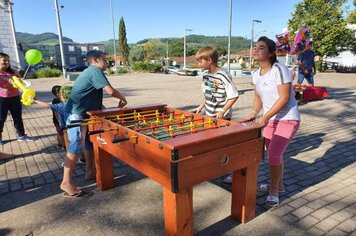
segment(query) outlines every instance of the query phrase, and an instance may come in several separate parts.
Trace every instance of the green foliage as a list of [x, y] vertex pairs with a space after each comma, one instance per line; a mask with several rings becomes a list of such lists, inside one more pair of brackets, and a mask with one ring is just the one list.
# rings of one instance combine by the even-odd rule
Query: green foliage
[[129, 58], [130, 64], [134, 64], [136, 62], [140, 61], [144, 61], [145, 59], [145, 51], [143, 47], [144, 46], [134, 46], [130, 49], [130, 53]]
[[132, 70], [137, 71], [143, 72], [144, 71], [152, 72], [152, 73], [160, 71], [162, 68], [161, 64], [159, 63], [146, 63], [142, 61], [137, 61], [139, 62], [135, 62], [132, 66]]
[[57, 69], [41, 69], [36, 71], [32, 74], [33, 79], [34, 78], [42, 78], [59, 77], [61, 75], [61, 71]]
[[346, 0], [303, 0], [295, 6], [295, 11], [289, 21], [289, 30], [291, 34], [291, 38], [293, 39], [297, 30], [304, 28], [310, 28], [313, 42], [313, 47], [317, 54], [322, 56], [324, 55], [331, 56], [336, 55], [343, 50], [350, 47], [351, 34], [351, 30], [346, 28], [346, 22], [343, 18], [342, 5]]
[[127, 42], [126, 33], [126, 28], [125, 23], [123, 17], [121, 17], [119, 25], [119, 51], [122, 57], [122, 60], [124, 65], [128, 65], [129, 61], [128, 62], [129, 56], [129, 50], [130, 50]]
[[[348, 17], [348, 22], [351, 24], [356, 24], [356, 9], [353, 9], [355, 10], [351, 11]], [[353, 3], [354, 7], [356, 8], [356, 0], [354, 0]]]

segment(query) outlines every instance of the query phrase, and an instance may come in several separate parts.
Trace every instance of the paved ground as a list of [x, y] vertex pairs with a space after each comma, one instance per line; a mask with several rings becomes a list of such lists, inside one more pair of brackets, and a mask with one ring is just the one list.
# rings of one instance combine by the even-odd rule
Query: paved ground
[[[282, 203], [279, 207], [271, 210], [264, 206], [265, 195], [257, 195], [257, 217], [252, 221], [244, 225], [238, 224], [228, 217], [230, 210], [230, 189], [220, 178], [198, 185], [194, 190], [194, 230], [197, 235], [235, 235], [239, 234], [254, 235], [356, 235], [356, 80], [355, 74], [317, 74], [316, 85], [326, 86], [331, 95], [330, 99], [306, 103], [300, 106], [302, 117], [301, 127], [286, 153], [285, 157], [286, 169], [285, 180], [287, 192], [281, 195]], [[94, 190], [95, 194], [90, 199], [70, 200], [61, 197], [58, 186], [62, 176], [61, 165], [65, 151], [56, 147], [55, 131], [51, 119], [51, 112], [36, 105], [24, 108], [24, 121], [27, 133], [37, 138], [34, 142], [17, 142], [10, 116], [6, 123], [3, 138], [8, 141], [0, 147], [1, 151], [16, 154], [16, 158], [8, 161], [0, 161], [0, 235], [97, 235], [163, 235], [162, 191], [159, 185], [133, 170], [123, 163], [116, 162], [115, 171], [119, 187], [105, 192], [97, 192], [94, 182], [84, 181], [84, 166], [77, 165], [75, 172], [75, 181], [81, 186]], [[151, 74], [132, 74], [110, 78], [111, 83], [123, 92], [131, 105], [165, 103], [170, 106], [188, 110], [196, 107], [201, 99], [199, 78]], [[234, 119], [238, 120], [244, 117], [251, 108], [252, 87], [248, 78], [234, 80], [242, 94], [234, 108]], [[36, 91], [38, 98], [45, 101], [51, 101], [50, 89], [54, 85], [68, 82], [59, 78], [31, 80], [32, 86]], [[264, 161], [259, 167], [259, 182], [268, 181], [268, 165]], [[109, 107], [118, 103], [107, 96], [104, 103]]]

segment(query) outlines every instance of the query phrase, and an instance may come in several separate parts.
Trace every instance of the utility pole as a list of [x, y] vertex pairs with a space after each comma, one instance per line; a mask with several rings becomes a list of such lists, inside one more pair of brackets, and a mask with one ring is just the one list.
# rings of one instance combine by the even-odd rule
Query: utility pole
[[252, 66], [252, 50], [253, 46], [254, 32], [254, 24], [257, 23], [262, 23], [262, 21], [258, 20], [252, 20], [252, 26], [251, 35], [250, 50], [250, 62], [249, 69], [251, 72]]
[[183, 69], [186, 68], [186, 33], [187, 31], [190, 32], [193, 30], [191, 29], [184, 29], [184, 64]]
[[60, 17], [58, 5], [58, 1], [56, 0], [54, 0], [56, 14], [57, 20], [57, 24], [59, 40], [60, 50], [61, 56], [62, 70], [64, 78], [67, 78], [66, 64], [65, 59], [64, 51], [63, 46], [62, 33]]
[[230, 0], [229, 9], [229, 26], [228, 43], [228, 70], [230, 73], [230, 68], [231, 52], [231, 34], [232, 18], [232, 0]]
[[112, 0], [110, 0], [111, 15], [112, 19], [112, 23], [113, 37], [113, 44], [114, 60], [114, 64], [116, 67], [116, 45], [115, 30], [114, 18], [113, 7]]

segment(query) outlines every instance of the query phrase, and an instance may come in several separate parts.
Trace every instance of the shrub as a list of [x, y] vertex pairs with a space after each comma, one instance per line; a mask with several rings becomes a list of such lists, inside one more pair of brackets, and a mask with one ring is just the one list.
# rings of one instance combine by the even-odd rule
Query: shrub
[[34, 72], [32, 75], [33, 78], [42, 78], [59, 77], [61, 75], [61, 71], [57, 69], [52, 69], [46, 68], [44, 69], [40, 69]]
[[160, 71], [162, 68], [162, 67], [160, 63], [144, 63], [146, 62], [138, 61], [140, 62], [135, 62], [132, 66], [132, 70], [137, 71], [145, 71], [152, 72], [152, 73]]
[[116, 73], [119, 74], [123, 74], [128, 73], [128, 69], [124, 67], [121, 67], [117, 69]]

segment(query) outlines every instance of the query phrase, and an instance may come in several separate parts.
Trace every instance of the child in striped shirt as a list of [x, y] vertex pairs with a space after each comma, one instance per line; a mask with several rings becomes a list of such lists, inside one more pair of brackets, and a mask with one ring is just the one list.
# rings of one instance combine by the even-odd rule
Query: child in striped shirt
[[204, 100], [201, 104], [196, 110], [197, 113], [200, 113], [203, 108], [205, 108], [205, 115], [221, 119], [231, 120], [232, 113], [232, 109], [233, 104], [237, 101], [239, 95], [236, 87], [229, 72], [222, 70], [217, 64], [218, 60], [218, 56], [217, 52], [214, 48], [210, 47], [205, 47], [196, 52], [196, 57], [199, 63], [199, 66], [207, 73], [204, 73], [203, 78], [202, 90], [204, 94]]

